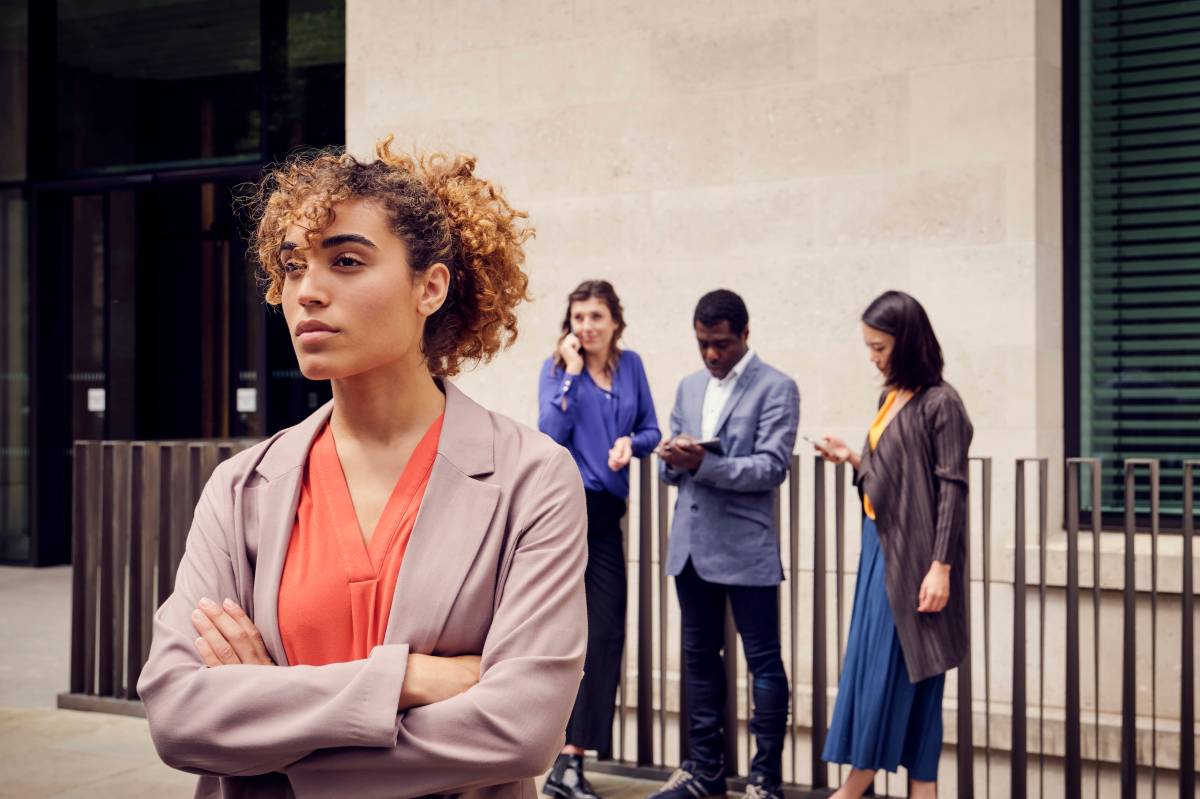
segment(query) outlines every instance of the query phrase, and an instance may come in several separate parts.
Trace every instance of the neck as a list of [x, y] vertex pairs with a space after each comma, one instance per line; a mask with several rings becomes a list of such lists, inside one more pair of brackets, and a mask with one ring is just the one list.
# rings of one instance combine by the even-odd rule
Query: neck
[[603, 353], [597, 353], [585, 352], [585, 364], [589, 372], [598, 373], [603, 373], [607, 371], [609, 355], [607, 352]]
[[330, 422], [336, 437], [340, 439], [351, 438], [365, 443], [384, 444], [422, 434], [445, 409], [445, 398], [422, 359], [418, 363], [397, 362], [360, 374], [331, 381], [334, 405]]

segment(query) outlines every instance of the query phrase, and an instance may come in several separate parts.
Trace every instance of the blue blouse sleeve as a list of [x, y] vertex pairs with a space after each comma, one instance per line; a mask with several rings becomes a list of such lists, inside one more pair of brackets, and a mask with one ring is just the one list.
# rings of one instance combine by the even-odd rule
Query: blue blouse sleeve
[[631, 436], [633, 455], [638, 458], [644, 457], [652, 452], [662, 439], [646, 374], [641, 359], [636, 357], [636, 387], [637, 409]]
[[578, 376], [568, 374], [563, 370], [556, 367], [553, 359], [548, 359], [541, 370], [539, 386], [539, 413], [538, 428], [564, 447], [569, 442], [575, 423], [575, 407], [578, 394]]

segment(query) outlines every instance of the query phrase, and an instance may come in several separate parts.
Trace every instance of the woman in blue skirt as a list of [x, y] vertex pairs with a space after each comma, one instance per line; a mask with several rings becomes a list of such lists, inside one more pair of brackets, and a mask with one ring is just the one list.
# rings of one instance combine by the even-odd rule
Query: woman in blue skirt
[[943, 355], [924, 309], [912, 296], [890, 290], [873, 301], [862, 316], [863, 336], [873, 364], [885, 377], [885, 387], [862, 453], [854, 452], [840, 439], [828, 435], [817, 449], [830, 462], [852, 464], [863, 507], [862, 544], [847, 650], [834, 714], [823, 752], [825, 761], [851, 765], [852, 771], [833, 799], [858, 799], [873, 782], [876, 770], [906, 768], [912, 781], [911, 797], [934, 797], [942, 738], [942, 703], [945, 673], [964, 659], [969, 644], [966, 608], [965, 530], [967, 509], [968, 452], [973, 430], [959, 395], [942, 377]]

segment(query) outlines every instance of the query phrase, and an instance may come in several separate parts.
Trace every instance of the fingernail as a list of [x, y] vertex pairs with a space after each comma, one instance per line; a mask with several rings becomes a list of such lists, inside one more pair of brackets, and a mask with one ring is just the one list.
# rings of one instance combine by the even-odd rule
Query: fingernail
[[230, 598], [225, 598], [223, 602], [223, 606], [227, 609], [232, 610], [238, 607], [236, 603]]
[[198, 649], [204, 639], [202, 638], [199, 638], [195, 639], [194, 644]]
[[197, 609], [198, 610], [193, 611], [192, 616], [193, 620], [198, 621], [203, 621], [207, 618], [201, 610]]
[[217, 610], [217, 605], [211, 600], [206, 597], [202, 597], [199, 601], [199, 605], [206, 610], [213, 611]]

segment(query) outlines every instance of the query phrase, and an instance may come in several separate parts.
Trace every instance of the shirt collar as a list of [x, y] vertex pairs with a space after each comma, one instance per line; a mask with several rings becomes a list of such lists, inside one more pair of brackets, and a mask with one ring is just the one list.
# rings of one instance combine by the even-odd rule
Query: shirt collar
[[717, 384], [723, 386], [734, 382], [738, 379], [754, 356], [754, 351], [748, 348], [741, 360], [733, 367], [725, 377], [719, 380], [714, 379]]

